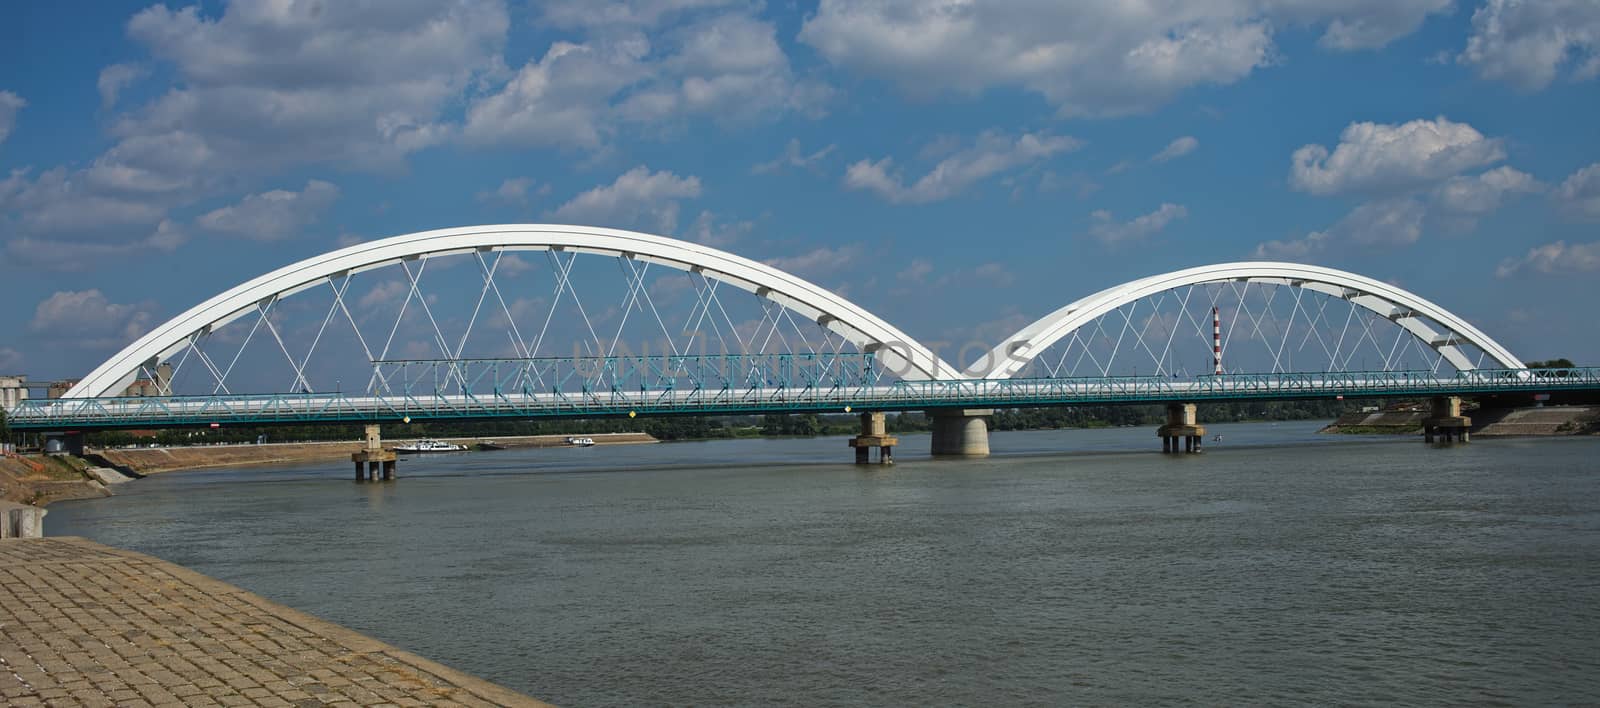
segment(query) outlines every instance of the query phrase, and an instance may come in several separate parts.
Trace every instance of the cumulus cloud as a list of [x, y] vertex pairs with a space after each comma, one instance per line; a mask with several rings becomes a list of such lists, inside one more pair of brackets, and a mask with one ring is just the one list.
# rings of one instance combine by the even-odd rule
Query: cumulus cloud
[[1066, 115], [1117, 115], [1150, 110], [1191, 86], [1232, 83], [1275, 61], [1274, 29], [1295, 26], [1326, 26], [1319, 43], [1327, 49], [1346, 50], [1377, 48], [1414, 31], [1428, 15], [1450, 9], [1451, 0], [1222, 0], [1201, 3], [1184, 0], [995, 3], [971, 0], [824, 0], [805, 22], [798, 37], [835, 66], [894, 81], [911, 94], [947, 90], [974, 94], [993, 87], [1016, 87], [1039, 94]]
[[691, 11], [738, 6], [742, 0], [545, 0], [540, 7], [545, 21], [553, 26], [568, 28], [644, 29], [654, 27], [672, 16]]
[[1000, 133], [989, 132], [980, 136], [972, 147], [961, 150], [940, 161], [930, 172], [908, 186], [888, 156], [878, 161], [862, 160], [848, 166], [844, 182], [849, 188], [872, 192], [892, 203], [903, 204], [927, 203], [951, 198], [976, 182], [994, 175], [1043, 160], [1057, 154], [1077, 149], [1082, 143], [1075, 138], [1038, 133], [1031, 133], [1012, 138]]
[[[171, 135], [193, 136], [209, 149], [218, 169], [236, 170], [289, 164], [330, 162], [376, 169], [393, 169], [406, 154], [446, 139], [449, 129], [441, 120], [441, 110], [473, 81], [496, 66], [510, 20], [502, 3], [455, 0], [441, 2], [236, 3], [225, 6], [220, 17], [206, 17], [195, 5], [175, 11], [159, 4], [139, 12], [128, 23], [128, 36], [174, 67], [183, 83], [118, 122], [116, 132], [126, 138]], [[373, 23], [374, 13], [383, 15], [384, 22]]]
[[864, 249], [860, 244], [850, 244], [834, 248], [820, 247], [805, 253], [792, 256], [782, 257], [766, 260], [766, 264], [785, 272], [804, 277], [809, 277], [838, 271], [859, 259]]
[[702, 210], [693, 222], [688, 225], [679, 236], [712, 247], [726, 247], [744, 238], [754, 229], [755, 224], [750, 221], [725, 221], [709, 210]]
[[1600, 74], [1600, 5], [1590, 0], [1489, 0], [1472, 17], [1473, 30], [1465, 50], [1458, 59], [1461, 63], [1472, 66], [1482, 78], [1506, 82], [1523, 91], [1538, 91], [1552, 83], [1563, 70], [1569, 71], [1573, 80], [1590, 80]]
[[1576, 219], [1587, 221], [1600, 221], [1600, 163], [1594, 163], [1575, 172], [1564, 180], [1556, 191], [1556, 196], [1564, 212]]
[[316, 221], [338, 198], [339, 190], [334, 184], [312, 179], [300, 192], [276, 190], [246, 196], [239, 203], [214, 210], [199, 217], [196, 221], [198, 226], [210, 232], [260, 241], [274, 241], [293, 237], [304, 227]]
[[565, 223], [633, 228], [644, 227], [663, 232], [676, 231], [679, 211], [679, 200], [698, 197], [701, 193], [701, 183], [696, 176], [681, 177], [669, 171], [652, 172], [648, 167], [640, 165], [621, 175], [612, 184], [599, 186], [584, 192], [548, 213], [551, 218]]
[[720, 122], [747, 121], [795, 110], [815, 116], [832, 94], [830, 87], [795, 75], [777, 39], [775, 26], [739, 11], [691, 16], [684, 24], [649, 37], [640, 30], [666, 16], [701, 7], [702, 3], [615, 3], [592, 6], [582, 18], [562, 6], [546, 10], [561, 23], [591, 29], [593, 36], [580, 42], [558, 41], [544, 55], [525, 64], [501, 89], [474, 102], [468, 110], [463, 134], [470, 143], [501, 145], [598, 147], [624, 124], [656, 125], [691, 116], [709, 117]]
[[1477, 219], [1498, 210], [1508, 197], [1542, 191], [1546, 187], [1529, 174], [1503, 165], [1475, 176], [1458, 176], [1448, 179], [1431, 193], [1431, 215], [1447, 220], [1449, 227], [1457, 231], [1469, 231], [1476, 226]]
[[97, 88], [101, 98], [102, 108], [109, 109], [115, 105], [123, 89], [140, 79], [148, 76], [149, 72], [147, 68], [136, 64], [116, 64], [105, 67], [100, 73], [97, 82]]
[[4, 142], [14, 128], [17, 114], [22, 108], [26, 106], [27, 102], [16, 94], [9, 91], [0, 91], [0, 142]]
[[81, 291], [58, 291], [37, 305], [32, 319], [28, 325], [28, 331], [39, 338], [68, 343], [72, 346], [89, 349], [121, 346], [143, 334], [149, 329], [155, 305], [149, 302], [130, 304], [112, 303], [98, 288]]
[[1162, 163], [1185, 156], [1197, 149], [1199, 145], [1199, 140], [1191, 136], [1184, 136], [1174, 140], [1166, 147], [1151, 158], [1151, 162]]
[[[7, 236], [8, 253], [34, 254], [40, 242], [88, 255], [127, 255], [172, 244], [182, 231], [171, 226], [170, 210], [238, 189], [240, 182], [306, 163], [334, 163], [346, 168], [386, 170], [401, 167], [406, 155], [447, 138], [453, 132], [441, 113], [473, 83], [496, 70], [509, 21], [501, 2], [431, 2], [359, 0], [335, 3], [232, 3], [209, 15], [196, 5], [175, 11], [159, 4], [136, 13], [126, 25], [129, 38], [151, 51], [155, 63], [170, 68], [176, 83], [146, 103], [129, 107], [109, 123], [113, 146], [82, 168], [58, 168], [12, 176], [13, 186], [0, 189], [0, 224]], [[125, 101], [120, 92], [139, 69], [107, 68], [99, 81], [103, 101]], [[58, 268], [79, 259], [50, 259], [43, 264]]]
[[1092, 224], [1090, 228], [1090, 234], [1099, 241], [1109, 245], [1142, 240], [1163, 230], [1173, 222], [1186, 217], [1188, 213], [1184, 206], [1171, 203], [1163, 203], [1154, 211], [1137, 217], [1127, 222], [1116, 222], [1111, 212], [1104, 210], [1097, 210], [1091, 214]]
[[800, 141], [792, 138], [787, 144], [784, 153], [773, 160], [755, 165], [751, 170], [751, 174], [766, 174], [780, 171], [787, 167], [800, 168], [808, 168], [813, 166], [830, 154], [837, 148], [836, 144], [830, 144], [819, 150], [808, 154], [802, 151]]
[[1434, 120], [1417, 120], [1398, 125], [1364, 122], [1352, 123], [1342, 132], [1340, 143], [1330, 152], [1324, 145], [1308, 144], [1295, 151], [1292, 156], [1290, 185], [1297, 190], [1320, 195], [1348, 193], [1384, 193], [1427, 185], [1469, 169], [1497, 162], [1506, 157], [1500, 140], [1487, 138], [1471, 126], [1441, 117]]
[[1522, 258], [1509, 258], [1502, 261], [1496, 269], [1496, 277], [1507, 278], [1528, 273], [1553, 274], [1590, 273], [1600, 271], [1600, 242], [1570, 245], [1562, 240], [1532, 248]]
[[496, 203], [510, 206], [525, 207], [529, 204], [530, 194], [548, 194], [551, 185], [545, 185], [534, 190], [535, 181], [530, 177], [523, 176], [505, 179], [495, 190], [479, 191], [476, 196], [478, 201], [486, 203]]
[[1420, 199], [1405, 197], [1396, 199], [1381, 200], [1360, 205], [1329, 229], [1310, 233], [1303, 239], [1265, 242], [1257, 246], [1254, 253], [1255, 258], [1297, 260], [1318, 254], [1330, 244], [1349, 243], [1364, 245], [1397, 246], [1414, 243], [1421, 237], [1427, 208]]

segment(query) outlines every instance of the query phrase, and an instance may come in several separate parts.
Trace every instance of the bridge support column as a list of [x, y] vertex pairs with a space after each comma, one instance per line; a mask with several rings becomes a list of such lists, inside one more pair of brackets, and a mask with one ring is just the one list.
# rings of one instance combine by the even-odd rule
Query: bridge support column
[[84, 434], [80, 432], [67, 432], [63, 433], [47, 432], [44, 434], [45, 440], [45, 453], [50, 454], [62, 453], [81, 457], [84, 453]]
[[1433, 443], [1437, 440], [1444, 443], [1457, 442], [1470, 442], [1471, 417], [1461, 415], [1461, 398], [1457, 396], [1442, 396], [1433, 398], [1431, 416], [1423, 421], [1425, 443]]
[[885, 414], [880, 412], [860, 414], [861, 434], [849, 441], [849, 446], [855, 449], [855, 464], [868, 464], [870, 449], [876, 447], [879, 451], [879, 464], [893, 464], [892, 451], [894, 446], [898, 444], [898, 438], [887, 435]]
[[931, 453], [936, 456], [984, 457], [990, 454], [987, 419], [994, 411], [990, 409], [936, 409], [927, 411], [933, 425], [932, 430]]
[[1205, 428], [1197, 423], [1197, 405], [1192, 403], [1172, 403], [1167, 405], [1167, 423], [1158, 429], [1158, 435], [1163, 440], [1163, 453], [1198, 453], [1202, 451], [1204, 437], [1206, 433]]
[[357, 482], [380, 480], [391, 481], [395, 479], [397, 457], [395, 451], [383, 449], [379, 424], [370, 424], [365, 427], [365, 449], [352, 454], [352, 460], [355, 465], [355, 478]]

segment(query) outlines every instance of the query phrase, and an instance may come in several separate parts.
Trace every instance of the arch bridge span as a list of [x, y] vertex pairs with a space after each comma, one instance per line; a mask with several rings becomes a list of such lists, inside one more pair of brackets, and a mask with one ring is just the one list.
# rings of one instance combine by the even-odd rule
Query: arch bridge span
[[[1514, 354], [1463, 319], [1410, 291], [1360, 275], [1326, 267], [1284, 262], [1238, 262], [1202, 266], [1146, 277], [1099, 291], [1064, 306], [1020, 329], [962, 372], [970, 378], [1010, 378], [1026, 368], [1049, 348], [1075, 335], [1090, 324], [1116, 310], [1148, 298], [1194, 286], [1226, 284], [1254, 284], [1295, 288], [1342, 300], [1394, 324], [1462, 373], [1483, 367], [1485, 357], [1489, 368], [1521, 369], [1524, 365]], [[1465, 346], [1475, 347], [1485, 356], [1476, 361], [1463, 350]]]
[[[996, 345], [986, 361], [961, 371], [883, 319], [842, 297], [795, 275], [715, 248], [647, 234], [578, 225], [481, 225], [421, 232], [351, 246], [300, 261], [240, 284], [163, 323], [97, 367], [59, 401], [29, 401], [11, 415], [13, 427], [26, 430], [97, 429], [226, 423], [268, 424], [483, 418], [593, 417], [607, 415], [914, 410], [1183, 401], [1462, 394], [1600, 388], [1600, 370], [1574, 370], [1558, 377], [1532, 374], [1508, 350], [1453, 313], [1401, 288], [1345, 271], [1291, 263], [1249, 262], [1204, 266], [1143, 278], [1090, 295], [1048, 314]], [[483, 270], [483, 291], [473, 290], [481, 307], [491, 290], [497, 259], [517, 250], [548, 252], [558, 279], [565, 279], [577, 253], [615, 258], [628, 281], [623, 309], [636, 308], [645, 285], [640, 270], [653, 264], [733, 287], [837, 335], [855, 351], [767, 351], [729, 355], [689, 355], [684, 350], [656, 356], [535, 357], [522, 347], [512, 356], [468, 358], [439, 334], [440, 358], [392, 359], [369, 350], [363, 359], [385, 386], [351, 390], [303, 386], [252, 393], [227, 390], [219, 373], [217, 390], [197, 395], [118, 395], [133, 378], [175, 352], [198, 350], [197, 340], [239, 319], [254, 316], [296, 368], [297, 382], [307, 381], [299, 367], [317, 346], [313, 340], [303, 359], [292, 355], [269, 316], [276, 302], [327, 284], [336, 298], [321, 327], [343, 315], [355, 323], [339, 294], [351, 275], [397, 265], [411, 283], [407, 302], [417, 295], [421, 263], [440, 256], [475, 255]], [[1041, 354], [1125, 305], [1182, 288], [1211, 284], [1281, 286], [1342, 301], [1394, 326], [1455, 369], [1453, 375], [1415, 370], [1230, 371], [1228, 377], [1156, 375], [1018, 376]], [[704, 292], [696, 304], [708, 311], [712, 302]]]
[[875, 352], [885, 365], [910, 380], [961, 378], [963, 374], [888, 322], [840, 296], [783, 270], [708, 246], [642, 233], [586, 226], [534, 224], [473, 226], [421, 232], [354, 245], [291, 264], [229, 289], [158, 326], [94, 369], [64, 395], [68, 398], [112, 397], [152, 363], [185, 348], [199, 337], [248, 314], [265, 312], [264, 304], [270, 304], [334, 279], [399, 263], [452, 255], [520, 251], [548, 251], [595, 254], [687, 271], [753, 293], [838, 334], [863, 352]]

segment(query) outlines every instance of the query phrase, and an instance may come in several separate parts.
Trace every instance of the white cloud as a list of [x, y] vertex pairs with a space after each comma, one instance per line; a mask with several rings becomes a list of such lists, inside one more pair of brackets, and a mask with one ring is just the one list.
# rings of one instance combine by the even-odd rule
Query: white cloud
[[1363, 122], [1350, 124], [1341, 134], [1341, 141], [1331, 152], [1323, 145], [1305, 145], [1293, 153], [1289, 184], [1297, 190], [1320, 195], [1347, 193], [1391, 193], [1427, 185], [1469, 169], [1497, 162], [1506, 157], [1500, 140], [1487, 138], [1467, 124], [1453, 122], [1441, 117], [1435, 120], [1417, 120], [1398, 125]]
[[1590, 0], [1489, 0], [1472, 15], [1473, 32], [1458, 61], [1474, 67], [1481, 78], [1506, 82], [1524, 91], [1545, 89], [1566, 68], [1574, 80], [1590, 80], [1600, 74], [1600, 4]]
[[1564, 240], [1531, 248], [1522, 258], [1509, 258], [1502, 261], [1496, 269], [1496, 277], [1505, 278], [1528, 273], [1552, 274], [1575, 273], [1588, 273], [1600, 271], [1600, 241], [1583, 244], [1567, 244]]
[[893, 203], [910, 204], [934, 202], [953, 197], [971, 185], [993, 175], [1046, 159], [1057, 154], [1077, 149], [1082, 143], [1075, 138], [1038, 133], [1024, 134], [1014, 139], [999, 133], [989, 132], [980, 136], [972, 147], [960, 151], [942, 160], [928, 173], [907, 186], [898, 171], [893, 171], [893, 159], [887, 157], [877, 161], [862, 160], [848, 166], [844, 183], [850, 188], [872, 192]]
[[196, 221], [197, 225], [211, 232], [261, 241], [280, 240], [296, 236], [303, 227], [316, 221], [339, 197], [339, 189], [334, 185], [320, 180], [310, 180], [302, 191], [273, 190], [244, 197], [239, 203], [214, 210], [199, 217]]
[[16, 94], [9, 91], [0, 91], [0, 142], [4, 142], [14, 128], [17, 114], [22, 108], [26, 106], [27, 102]]
[[1292, 259], [1315, 255], [1334, 245], [1390, 248], [1414, 244], [1433, 227], [1466, 233], [1476, 227], [1478, 219], [1495, 211], [1510, 197], [1539, 191], [1545, 188], [1529, 174], [1504, 166], [1473, 176], [1457, 176], [1446, 180], [1433, 190], [1412, 195], [1380, 199], [1359, 205], [1328, 230], [1313, 232], [1301, 239], [1269, 241], [1258, 245], [1254, 257]]
[[1565, 212], [1574, 218], [1586, 221], [1600, 221], [1600, 161], [1578, 170], [1564, 180], [1556, 191], [1556, 196]]
[[171, 220], [164, 220], [146, 230], [136, 231], [142, 236], [129, 240], [125, 234], [114, 242], [81, 241], [55, 237], [43, 238], [24, 236], [6, 242], [5, 249], [8, 255], [16, 261], [51, 270], [66, 271], [84, 271], [107, 262], [156, 253], [170, 253], [189, 239], [186, 230]]
[[1476, 220], [1497, 210], [1508, 197], [1542, 191], [1545, 187], [1529, 174], [1503, 165], [1475, 176], [1456, 176], [1447, 180], [1432, 192], [1430, 217], [1445, 218], [1453, 230], [1469, 231], [1476, 226]]
[[812, 167], [835, 150], [837, 144], [830, 144], [821, 149], [809, 154], [803, 153], [799, 139], [792, 139], [787, 143], [784, 153], [773, 160], [753, 166], [751, 170], [751, 174], [761, 174], [777, 172], [787, 167], [802, 168]]
[[547, 9], [563, 23], [593, 29], [594, 36], [580, 42], [558, 41], [541, 57], [524, 65], [503, 88], [474, 102], [468, 110], [463, 134], [469, 142], [484, 145], [566, 146], [596, 149], [625, 124], [642, 124], [658, 130], [683, 117], [702, 116], [724, 123], [749, 121], [794, 110], [816, 116], [833, 91], [819, 82], [796, 77], [777, 39], [775, 26], [739, 11], [694, 17], [680, 26], [648, 36], [639, 30], [665, 16], [701, 5], [697, 3], [616, 3], [595, 7], [583, 21], [565, 5]]
[[14, 373], [21, 368], [24, 358], [22, 354], [16, 350], [8, 347], [0, 347], [0, 371], [10, 372]]
[[681, 177], [669, 171], [652, 172], [648, 167], [640, 165], [619, 176], [612, 184], [599, 186], [578, 195], [549, 213], [551, 218], [565, 223], [632, 228], [644, 227], [667, 233], [676, 230], [679, 208], [678, 200], [698, 197], [701, 193], [701, 184], [697, 176]]
[[68, 343], [73, 346], [89, 349], [120, 346], [145, 333], [151, 325], [154, 303], [119, 304], [110, 302], [97, 288], [83, 291], [58, 291], [37, 305], [34, 315], [28, 326], [28, 331], [39, 338]]
[[894, 81], [911, 94], [953, 91], [975, 94], [991, 87], [1018, 87], [1041, 95], [1066, 115], [1116, 115], [1150, 110], [1195, 85], [1232, 83], [1275, 61], [1274, 29], [1327, 24], [1320, 43], [1329, 49], [1366, 49], [1380, 47], [1415, 30], [1429, 14], [1449, 9], [1452, 0], [1157, 0], [1146, 2], [1115, 0], [991, 2], [976, 0], [823, 0], [815, 13], [806, 19], [798, 38], [838, 67]]
[[1151, 158], [1152, 162], [1161, 163], [1185, 156], [1197, 149], [1200, 141], [1191, 136], [1184, 136], [1174, 140], [1166, 147]]
[[476, 194], [477, 201], [488, 203], [497, 203], [510, 206], [526, 207], [529, 203], [530, 194], [544, 195], [549, 193], [550, 185], [546, 184], [534, 190], [535, 181], [530, 177], [523, 176], [505, 179], [495, 190], [481, 191]]
[[573, 146], [592, 148], [600, 145], [609, 126], [609, 100], [614, 94], [649, 75], [643, 61], [650, 44], [641, 34], [624, 39], [586, 44], [555, 42], [540, 60], [528, 62], [501, 90], [470, 105], [463, 132], [469, 142], [486, 145]]
[[933, 272], [934, 268], [931, 262], [925, 259], [919, 258], [914, 258], [904, 269], [897, 273], [897, 279], [910, 282], [922, 282]]
[[753, 231], [755, 224], [750, 221], [737, 221], [729, 222], [721, 220], [711, 211], [704, 209], [680, 236], [699, 243], [715, 247], [726, 247], [740, 240]]
[[[510, 20], [499, 1], [456, 0], [448, 2], [233, 3], [225, 6], [220, 17], [206, 17], [194, 6], [175, 11], [157, 4], [138, 13], [128, 22], [128, 36], [174, 67], [181, 81], [163, 95], [119, 120], [114, 130], [123, 140], [179, 135], [198, 141], [213, 157], [204, 165], [216, 171], [262, 170], [289, 164], [330, 162], [370, 169], [393, 169], [411, 152], [446, 139], [450, 130], [441, 120], [442, 110], [471, 84], [496, 66]], [[382, 22], [372, 21], [381, 8]]]
[[1188, 213], [1184, 206], [1170, 203], [1163, 203], [1153, 212], [1139, 216], [1127, 222], [1116, 222], [1110, 212], [1105, 210], [1098, 210], [1092, 213], [1091, 217], [1094, 222], [1090, 228], [1090, 234], [1107, 245], [1141, 240], [1160, 232], [1173, 222], [1186, 217]]
[[1304, 239], [1284, 241], [1268, 241], [1257, 246], [1254, 253], [1255, 258], [1282, 259], [1299, 259], [1319, 253], [1331, 244], [1352, 244], [1393, 247], [1415, 243], [1421, 236], [1428, 207], [1419, 199], [1406, 197], [1376, 201], [1360, 205], [1329, 229], [1310, 233]]
[[555, 26], [569, 28], [627, 28], [644, 29], [654, 27], [672, 16], [699, 10], [738, 6], [742, 0], [547, 0], [540, 5], [544, 20]]
[[813, 277], [820, 274], [830, 274], [848, 267], [860, 258], [864, 248], [859, 244], [848, 244], [837, 248], [821, 247], [799, 255], [769, 259], [765, 263], [779, 270], [803, 277]]
[[109, 109], [116, 104], [122, 90], [136, 81], [147, 76], [149, 72], [147, 68], [136, 64], [116, 64], [105, 67], [100, 73], [97, 82], [97, 87], [101, 98], [102, 108]]

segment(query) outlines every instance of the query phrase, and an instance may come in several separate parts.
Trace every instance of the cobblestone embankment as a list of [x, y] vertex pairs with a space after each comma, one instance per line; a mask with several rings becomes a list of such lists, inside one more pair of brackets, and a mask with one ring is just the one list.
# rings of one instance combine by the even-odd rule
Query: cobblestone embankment
[[0, 540], [0, 703], [9, 706], [64, 705], [105, 706], [543, 706], [547, 704], [267, 600], [227, 584], [165, 561], [76, 538]]

